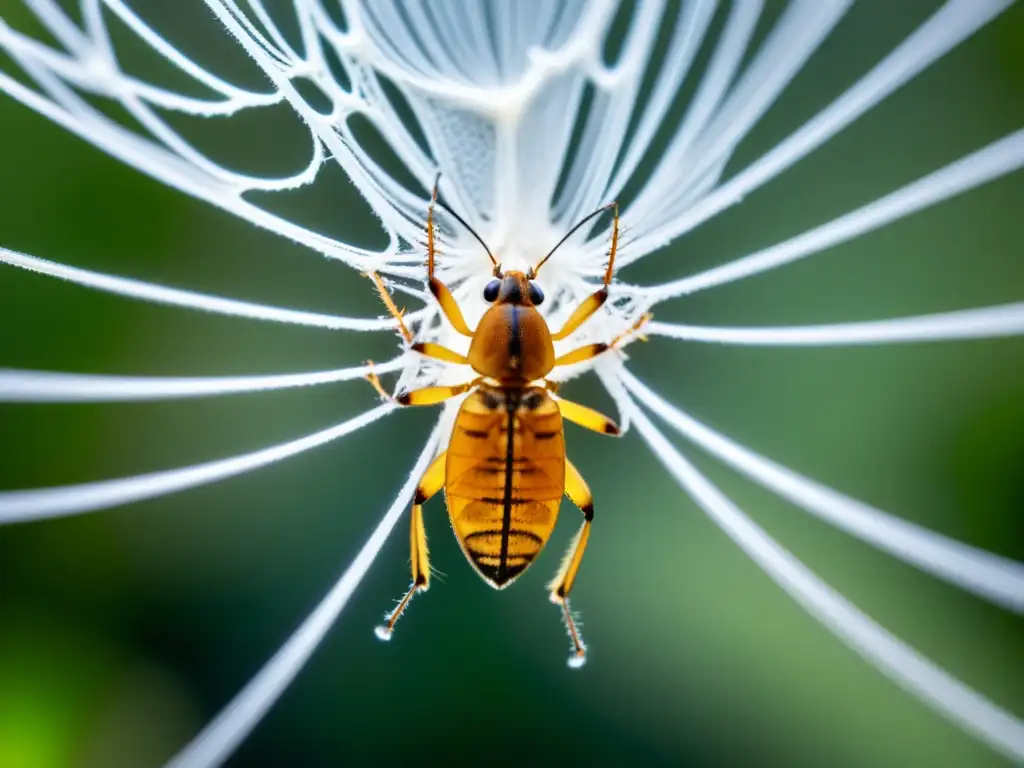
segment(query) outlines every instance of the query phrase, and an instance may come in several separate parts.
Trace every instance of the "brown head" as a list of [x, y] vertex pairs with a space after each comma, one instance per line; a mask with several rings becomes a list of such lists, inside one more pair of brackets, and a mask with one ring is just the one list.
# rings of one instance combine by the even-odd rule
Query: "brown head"
[[[618, 210], [616, 202], [603, 206], [581, 220], [528, 272], [510, 271], [505, 273], [485, 242], [462, 217], [437, 199], [437, 179], [431, 201], [443, 208], [468, 230], [483, 247], [494, 266], [493, 278], [484, 289], [482, 298], [491, 305], [482, 318], [473, 336], [469, 352], [469, 362], [477, 373], [509, 385], [520, 385], [543, 378], [551, 371], [555, 358], [552, 338], [546, 322], [537, 308], [544, 300], [544, 293], [534, 281], [541, 267], [572, 235], [603, 212], [614, 209], [617, 223]], [[613, 262], [610, 258], [605, 283], [610, 282]], [[432, 239], [432, 226], [427, 227]], [[433, 254], [433, 240], [429, 252]]]
[[554, 350], [550, 332], [543, 317], [536, 308], [544, 299], [544, 294], [529, 274], [513, 271], [502, 273], [499, 266], [495, 271], [495, 277], [484, 287], [483, 298], [491, 305], [480, 321], [472, 341], [469, 353], [470, 364], [478, 373], [505, 383], [523, 383], [543, 378], [550, 372], [554, 358]]

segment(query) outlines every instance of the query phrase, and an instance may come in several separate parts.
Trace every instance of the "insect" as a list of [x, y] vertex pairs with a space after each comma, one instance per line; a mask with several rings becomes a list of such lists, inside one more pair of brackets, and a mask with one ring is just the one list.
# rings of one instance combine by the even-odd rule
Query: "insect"
[[[412, 586], [376, 632], [386, 641], [414, 595], [429, 588], [430, 571], [422, 505], [444, 488], [452, 528], [466, 557], [486, 583], [499, 590], [508, 586], [530, 566], [553, 532], [563, 493], [581, 510], [584, 520], [549, 588], [551, 600], [561, 607], [573, 649], [568, 665], [582, 667], [587, 651], [568, 600], [584, 554], [594, 513], [593, 497], [584, 479], [566, 455], [563, 419], [606, 435], [619, 435], [619, 428], [612, 420], [593, 409], [556, 396], [557, 384], [546, 378], [555, 367], [582, 362], [612, 349], [650, 319], [648, 314], [609, 343], [588, 344], [556, 357], [553, 342], [570, 336], [608, 300], [620, 225], [616, 203], [600, 208], [575, 225], [539, 263], [526, 272], [504, 271], [486, 244], [459, 215], [444, 206], [483, 246], [493, 265], [493, 278], [482, 291], [489, 305], [476, 330], [470, 330], [450, 289], [435, 276], [434, 205], [438, 204], [436, 182], [427, 218], [428, 283], [445, 316], [458, 333], [472, 338], [467, 356], [435, 343], [415, 343], [379, 276], [370, 274], [410, 349], [434, 359], [470, 365], [478, 376], [464, 385], [423, 387], [391, 398], [373, 373], [368, 377], [381, 396], [404, 406], [433, 405], [469, 391], [457, 414], [447, 451], [437, 456], [421, 478], [412, 504], [410, 534]], [[604, 285], [582, 302], [556, 333], [552, 333], [537, 308], [545, 299], [535, 279], [542, 266], [574, 232], [608, 209], [615, 213]]]

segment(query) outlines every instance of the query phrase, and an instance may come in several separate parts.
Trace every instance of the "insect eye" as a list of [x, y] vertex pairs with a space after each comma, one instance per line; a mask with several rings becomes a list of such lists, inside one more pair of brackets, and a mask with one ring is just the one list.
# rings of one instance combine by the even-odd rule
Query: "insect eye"
[[497, 299], [501, 283], [498, 279], [494, 279], [487, 284], [483, 292], [483, 297], [486, 302], [493, 303]]
[[529, 285], [529, 294], [531, 301], [534, 305], [539, 305], [543, 303], [545, 297], [543, 292], [536, 283], [530, 282]]

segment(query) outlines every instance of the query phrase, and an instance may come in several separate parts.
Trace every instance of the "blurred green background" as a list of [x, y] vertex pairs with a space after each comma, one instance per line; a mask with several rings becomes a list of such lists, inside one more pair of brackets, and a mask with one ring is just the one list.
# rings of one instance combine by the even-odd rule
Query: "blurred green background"
[[[665, 474], [634, 433], [615, 442], [569, 427], [569, 450], [597, 497], [596, 522], [574, 597], [592, 654], [582, 672], [567, 670], [565, 630], [542, 590], [577, 524], [569, 507], [543, 560], [507, 592], [492, 592], [466, 567], [437, 498], [426, 509], [433, 564], [447, 576], [413, 604], [390, 645], [375, 641], [371, 629], [408, 584], [404, 520], [311, 663], [231, 761], [231, 765], [405, 764], [429, 759], [451, 763], [874, 765], [1002, 765], [1004, 760], [889, 682], [822, 628], [742, 555]], [[346, 439], [246, 476], [150, 502], [0, 530], [0, 767], [151, 766], [166, 760], [227, 702], [297, 626], [353, 558], [404, 480], [432, 421], [431, 412], [402, 412]], [[1024, 340], [833, 349], [758, 349], [655, 340], [630, 348], [636, 373], [690, 413], [778, 461], [897, 515], [1006, 556], [1024, 559]], [[150, 180], [8, 99], [0, 99], [0, 244], [38, 256], [111, 273], [276, 305], [359, 316], [380, 312], [367, 284], [352, 271]], [[650, 283], [692, 273], [801, 233], [1024, 126], [1024, 12], [1018, 5], [771, 185], [623, 274], [624, 279]], [[1021, 300], [1024, 286], [1024, 175], [1018, 173], [795, 265], [663, 306], [658, 318], [705, 324], [765, 325], [847, 321], [951, 310]], [[212, 375], [326, 370], [393, 353], [395, 338], [246, 321], [138, 303], [0, 266], [0, 365], [16, 368], [159, 375]], [[375, 404], [370, 387], [356, 382], [294, 391], [159, 403], [0, 406], [0, 488], [13, 489], [82, 482], [180, 466], [250, 451], [323, 428]], [[877, 621], [1010, 711], [1024, 714], [1024, 623], [869, 548], [750, 484], [678, 439], [678, 445], [762, 526]], [[878, 61], [939, 4], [872, 0], [857, 5], [745, 143], [729, 168], [740, 169], [798, 126]], [[248, 120], [194, 129], [244, 170], [290, 169], [301, 155], [294, 123], [284, 112], [265, 125]], [[337, 174], [314, 188], [282, 197], [278, 208], [323, 231], [365, 243], [377, 240], [372, 216]], [[196, 53], [244, 72], [211, 24], [184, 30]], [[567, 390], [574, 399], [611, 409], [590, 376]], [[0, 0], [0, 17], [29, 28], [18, 0]], [[166, 7], [148, 3], [147, 18], [184, 29]]]

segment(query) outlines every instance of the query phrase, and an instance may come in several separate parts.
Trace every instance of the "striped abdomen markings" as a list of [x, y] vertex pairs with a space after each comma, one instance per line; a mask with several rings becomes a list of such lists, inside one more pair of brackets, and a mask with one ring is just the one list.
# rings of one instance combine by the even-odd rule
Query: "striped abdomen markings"
[[529, 530], [513, 528], [507, 533], [502, 529], [487, 529], [475, 531], [467, 535], [463, 541], [463, 546], [477, 567], [486, 571], [491, 580], [501, 583], [502, 573], [506, 574], [506, 582], [526, 568], [537, 555], [544, 543], [541, 537]]
[[466, 555], [481, 575], [496, 588], [507, 585], [533, 561], [548, 539], [553, 528], [564, 489], [565, 459], [561, 417], [557, 406], [543, 389], [531, 388], [508, 390], [483, 386], [468, 397], [457, 416], [446, 460], [446, 493], [452, 526]]

